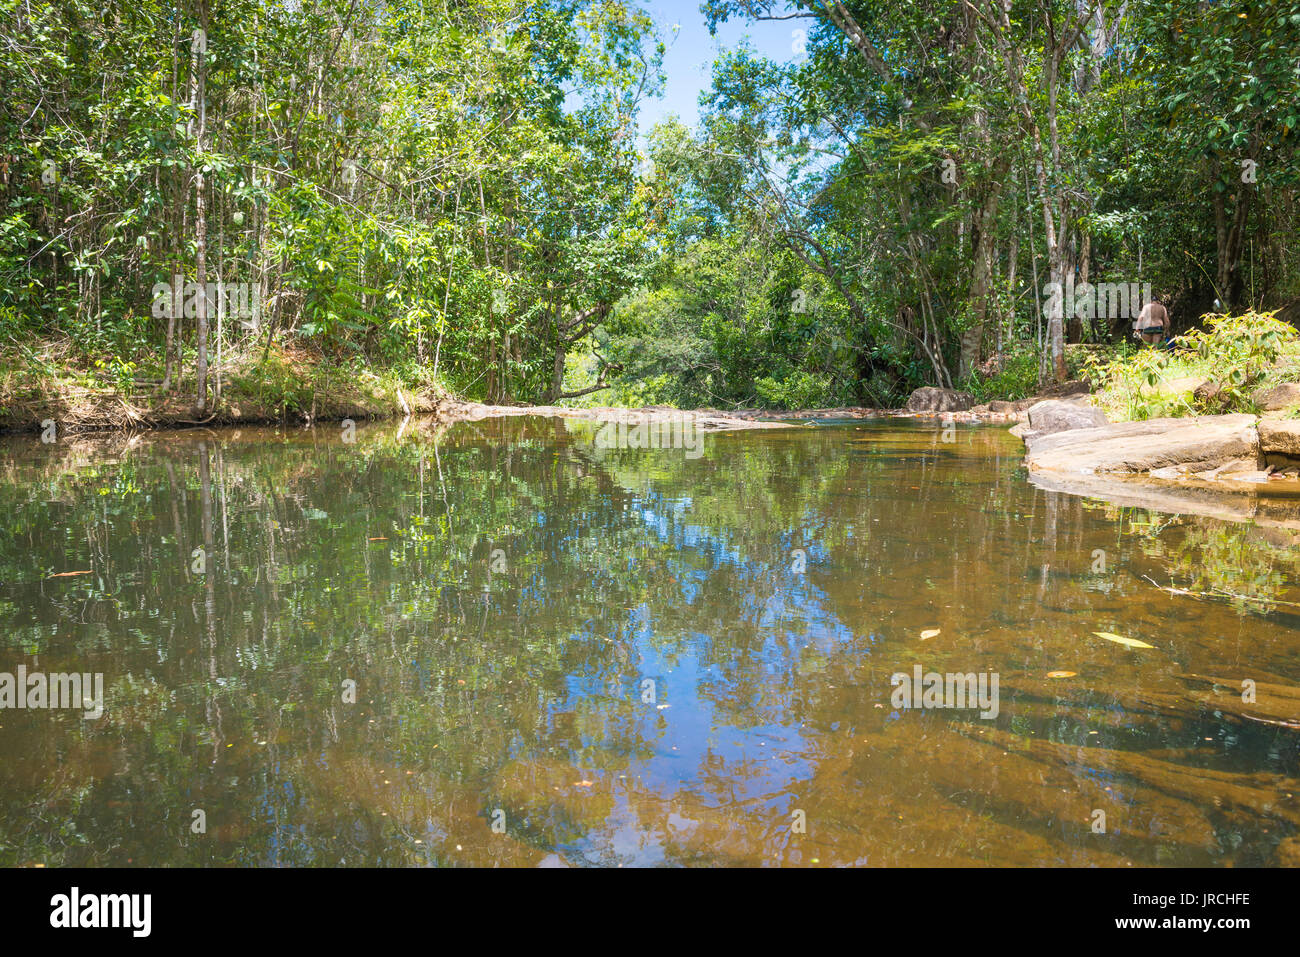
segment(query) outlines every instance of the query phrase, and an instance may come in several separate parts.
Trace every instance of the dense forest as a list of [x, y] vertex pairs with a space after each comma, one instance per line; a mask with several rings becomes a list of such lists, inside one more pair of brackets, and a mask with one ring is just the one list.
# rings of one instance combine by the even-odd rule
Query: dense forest
[[717, 59], [696, 127], [672, 120], [641, 130], [637, 110], [663, 89], [663, 55], [677, 32], [634, 5], [606, 0], [187, 0], [181, 3], [0, 0], [0, 203], [0, 401], [26, 399], [71, 382], [142, 396], [183, 398], [195, 416], [212, 416], [235, 388], [272, 368], [289, 385], [326, 367], [345, 379], [379, 375], [492, 403], [618, 402], [727, 407], [889, 406], [923, 383], [1015, 396], [1069, 374], [1067, 343], [1118, 343], [1130, 337], [1132, 317], [1112, 303], [1054, 308], [1048, 285], [1146, 284], [1169, 303], [1176, 332], [1210, 311], [1293, 310], [1300, 299], [1300, 3], [1290, 0], [901, 0], [874, 2], [705, 0], [706, 23], [789, 21], [791, 56], [778, 63], [741, 44]]

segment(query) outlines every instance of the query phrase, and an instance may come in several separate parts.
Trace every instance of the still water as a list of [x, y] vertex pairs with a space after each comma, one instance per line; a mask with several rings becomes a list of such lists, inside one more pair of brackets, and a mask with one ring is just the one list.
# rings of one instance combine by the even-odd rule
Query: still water
[[[103, 715], [68, 709], [0, 709], [0, 865], [1278, 865], [1300, 860], [1300, 786], [1295, 719], [1300, 692], [1300, 531], [1116, 507], [1031, 486], [1021, 467], [1022, 445], [999, 428], [960, 429], [950, 443], [932, 425], [893, 420], [708, 435], [698, 458], [677, 449], [600, 449], [591, 422], [518, 418], [451, 425], [361, 426], [350, 443], [337, 428], [230, 431], [104, 439], [13, 437], [0, 441], [0, 672], [103, 674]], [[921, 671], [997, 676], [997, 711], [898, 707], [890, 675]], [[1096, 631], [1149, 644], [1143, 649], [1096, 636]]]

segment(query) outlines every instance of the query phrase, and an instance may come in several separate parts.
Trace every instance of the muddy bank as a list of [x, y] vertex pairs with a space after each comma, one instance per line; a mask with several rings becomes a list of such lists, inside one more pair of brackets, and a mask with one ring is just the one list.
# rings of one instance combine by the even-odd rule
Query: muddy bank
[[[765, 428], [882, 418], [906, 417], [969, 424], [1000, 424], [1024, 421], [1027, 409], [1047, 396], [977, 405], [972, 395], [952, 389], [925, 387], [913, 391], [904, 408], [841, 407], [788, 410], [704, 408], [681, 411], [667, 406], [574, 408], [552, 405], [493, 405], [461, 399], [438, 388], [380, 369], [356, 368], [302, 348], [277, 344], [270, 348], [225, 357], [219, 376], [214, 372], [213, 408], [201, 415], [194, 413], [195, 384], [186, 379], [163, 392], [161, 381], [138, 379], [117, 383], [96, 370], [79, 369], [63, 354], [51, 354], [44, 366], [34, 366], [15, 354], [0, 352], [0, 432], [53, 432], [58, 435], [196, 428], [206, 426], [282, 426], [427, 416], [444, 423], [530, 415], [620, 422], [687, 420], [703, 431]], [[1088, 391], [1086, 382], [1069, 382], [1053, 391], [1053, 397]]]
[[813, 410], [797, 413], [770, 413], [753, 409], [734, 413], [711, 409], [681, 410], [663, 406], [632, 408], [611, 407], [573, 408], [557, 406], [503, 406], [467, 401], [433, 391], [421, 392], [401, 390], [390, 398], [371, 398], [367, 401], [333, 399], [306, 410], [275, 408], [248, 401], [228, 403], [204, 417], [196, 417], [187, 397], [169, 397], [146, 407], [125, 402], [116, 395], [74, 405], [58, 399], [0, 409], [0, 433], [40, 432], [54, 437], [154, 431], [186, 431], [201, 428], [248, 426], [282, 426], [307, 427], [329, 423], [393, 420], [415, 417], [436, 425], [497, 418], [529, 416], [554, 417], [629, 424], [688, 423], [699, 432], [793, 428], [812, 420], [879, 417], [897, 414], [868, 409]]
[[858, 420], [903, 419], [932, 420], [945, 423], [1001, 425], [1026, 421], [1026, 408], [1040, 400], [1036, 398], [1015, 403], [1001, 403], [1007, 409], [993, 412], [987, 405], [960, 411], [918, 411], [906, 409], [881, 409], [865, 407], [844, 407], [782, 411], [757, 409], [721, 410], [709, 408], [689, 410], [665, 406], [572, 408], [557, 406], [501, 406], [454, 400], [446, 400], [439, 406], [438, 418], [447, 422], [530, 415], [617, 422], [670, 422], [683, 419], [690, 421], [701, 431], [784, 428]]
[[711, 409], [683, 410], [665, 406], [654, 406], [634, 408], [612, 407], [571, 408], [559, 406], [502, 406], [452, 400], [442, 405], [440, 418], [447, 421], [475, 421], [484, 419], [520, 416], [560, 417], [605, 422], [617, 422], [631, 425], [657, 423], [689, 423], [699, 431], [712, 432], [748, 429], [795, 428], [799, 424], [788, 414], [776, 421], [765, 413], [751, 412], [731, 413]]
[[747, 420], [760, 420], [780, 422], [810, 423], [845, 420], [900, 418], [947, 421], [965, 424], [1004, 424], [1025, 421], [1025, 412], [1019, 407], [1022, 403], [1001, 403], [1009, 408], [994, 412], [987, 405], [954, 411], [913, 410], [905, 408], [895, 409], [880, 409], [861, 407], [844, 407], [825, 409], [807, 409], [791, 411], [743, 410], [726, 413], [730, 417]]
[[310, 424], [351, 419], [358, 421], [424, 414], [440, 414], [450, 397], [432, 385], [404, 379], [392, 371], [374, 371], [326, 361], [305, 351], [279, 347], [227, 360], [220, 377], [212, 375], [208, 409], [196, 414], [194, 383], [185, 380], [164, 389], [162, 381], [139, 379], [114, 381], [97, 371], [76, 368], [55, 358], [44, 366], [18, 363], [11, 354], [0, 353], [0, 432], [36, 432], [61, 435], [193, 428], [207, 426]]
[[251, 395], [223, 402], [218, 408], [196, 416], [192, 396], [171, 395], [129, 399], [114, 390], [83, 390], [45, 398], [0, 401], [0, 432], [48, 432], [52, 422], [55, 434], [70, 434], [156, 430], [182, 430], [205, 426], [272, 425], [383, 419], [419, 414], [443, 415], [451, 399], [436, 391], [396, 390], [392, 395], [366, 394], [360, 390], [350, 395], [322, 394], [303, 409]]
[[202, 417], [195, 416], [189, 396], [167, 396], [148, 403], [126, 401], [113, 390], [87, 395], [54, 397], [0, 405], [0, 433], [45, 431], [52, 421], [58, 434], [184, 430], [205, 426], [310, 425], [352, 419], [359, 421], [425, 416], [442, 423], [528, 415], [620, 422], [664, 422], [685, 419], [702, 431], [780, 428], [837, 421], [894, 418], [932, 419], [968, 424], [1004, 424], [1024, 421], [1023, 401], [1013, 410], [993, 412], [986, 406], [960, 411], [943, 412], [847, 407], [785, 411], [752, 409], [722, 411], [712, 408], [685, 410], [665, 406], [576, 408], [548, 405], [493, 405], [459, 399], [433, 390], [398, 390], [386, 395], [321, 396], [312, 406], [299, 409], [259, 401], [256, 397], [224, 402], [221, 407]]

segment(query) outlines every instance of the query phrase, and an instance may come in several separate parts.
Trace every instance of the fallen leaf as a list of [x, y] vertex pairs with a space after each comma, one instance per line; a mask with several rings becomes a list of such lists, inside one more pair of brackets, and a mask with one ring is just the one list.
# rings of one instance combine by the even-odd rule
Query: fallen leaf
[[923, 641], [937, 636], [941, 633], [941, 629], [929, 629], [921, 631], [920, 637]]
[[70, 571], [51, 575], [50, 578], [58, 578], [83, 575], [92, 573], [92, 570], [80, 570], [76, 571]]
[[1114, 642], [1128, 647], [1152, 649], [1154, 646], [1136, 639], [1129, 638], [1111, 633], [1097, 632], [1092, 633], [1106, 640]]
[[1077, 676], [1076, 672], [1065, 670], [1054, 671], [1048, 672], [1046, 676], [1050, 678], [1068, 678]]

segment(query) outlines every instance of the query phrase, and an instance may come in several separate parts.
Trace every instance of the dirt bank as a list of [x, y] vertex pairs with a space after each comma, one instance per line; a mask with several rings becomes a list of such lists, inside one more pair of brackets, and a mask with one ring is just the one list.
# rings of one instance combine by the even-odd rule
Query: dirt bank
[[496, 417], [534, 415], [606, 421], [664, 421], [685, 416], [703, 431], [784, 428], [821, 422], [890, 418], [934, 419], [969, 424], [1002, 424], [1024, 420], [1024, 411], [990, 412], [987, 407], [947, 413], [848, 407], [786, 411], [760, 410], [675, 409], [667, 406], [574, 408], [546, 405], [493, 405], [463, 400], [430, 388], [410, 389], [379, 382], [371, 384], [359, 379], [285, 400], [281, 392], [258, 393], [252, 389], [225, 395], [218, 409], [201, 417], [194, 416], [191, 397], [178, 395], [155, 396], [136, 394], [128, 398], [115, 389], [69, 388], [41, 397], [0, 395], [0, 432], [42, 431], [52, 421], [60, 434], [190, 428], [208, 426], [298, 424], [381, 419], [423, 414], [441, 422], [470, 421]]
[[163, 389], [161, 380], [144, 377], [134, 366], [88, 365], [85, 359], [70, 356], [65, 342], [33, 342], [24, 347], [0, 348], [0, 431], [48, 431], [51, 423], [59, 434], [192, 428], [199, 426], [272, 424], [374, 419], [423, 413], [438, 414], [446, 394], [420, 378], [421, 370], [374, 370], [349, 358], [329, 357], [301, 347], [275, 344], [226, 355], [209, 373], [209, 409], [203, 414], [194, 413], [195, 381], [189, 376]]

